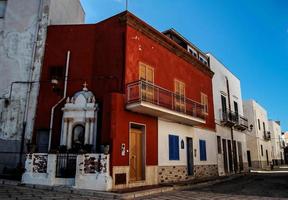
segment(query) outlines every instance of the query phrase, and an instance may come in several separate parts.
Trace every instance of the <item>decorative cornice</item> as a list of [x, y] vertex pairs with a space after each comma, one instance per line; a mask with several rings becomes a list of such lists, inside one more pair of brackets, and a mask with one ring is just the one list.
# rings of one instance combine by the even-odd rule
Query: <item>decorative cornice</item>
[[172, 52], [179, 57], [183, 59], [187, 62], [191, 64], [201, 71], [208, 75], [212, 78], [214, 74], [214, 72], [208, 67], [202, 63], [197, 59], [191, 55], [184, 49], [175, 42], [166, 36], [149, 25], [138, 18], [132, 14], [128, 12], [124, 12], [121, 14], [124, 14], [119, 17], [120, 22], [126, 24], [131, 27], [145, 35], [156, 42]]

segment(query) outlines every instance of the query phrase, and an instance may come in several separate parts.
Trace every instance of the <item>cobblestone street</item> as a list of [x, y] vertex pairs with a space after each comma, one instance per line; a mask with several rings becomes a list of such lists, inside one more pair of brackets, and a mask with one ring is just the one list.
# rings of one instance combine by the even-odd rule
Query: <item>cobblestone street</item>
[[[205, 186], [194, 189], [191, 189], [183, 191], [175, 191], [152, 195], [139, 198], [138, 199], [162, 200], [166, 199], [181, 200], [210, 200], [229, 199], [233, 200], [240, 199], [278, 199], [288, 199], [288, 173], [262, 173], [260, 174], [252, 174], [236, 178], [232, 180], [209, 186]], [[71, 193], [64, 189], [63, 191], [59, 190], [55, 191], [40, 189], [36, 189], [22, 186], [6, 185], [0, 185], [0, 199], [3, 200], [19, 199], [24, 200], [43, 199], [47, 199], [51, 200], [55, 199], [77, 199], [82, 200], [87, 199], [120, 199], [121, 195], [109, 193], [100, 193], [96, 196], [91, 193]], [[121, 197], [125, 197], [125, 193], [124, 195]]]
[[160, 195], [153, 195], [149, 197], [141, 198], [144, 199], [176, 199], [207, 200], [232, 199], [230, 200], [243, 199], [288, 199], [288, 173], [273, 173], [271, 174], [253, 174], [246, 176], [237, 178], [233, 180], [205, 187], [198, 189], [189, 190], [185, 191], [179, 191], [171, 192]]

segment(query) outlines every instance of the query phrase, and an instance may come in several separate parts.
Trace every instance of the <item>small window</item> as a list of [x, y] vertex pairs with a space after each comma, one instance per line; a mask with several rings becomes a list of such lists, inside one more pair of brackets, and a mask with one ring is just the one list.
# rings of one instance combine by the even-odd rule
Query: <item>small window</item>
[[264, 135], [266, 133], [266, 129], [265, 122], [263, 122], [263, 127]]
[[259, 120], [258, 118], [258, 127], [260, 131], [261, 129], [260, 118]]
[[263, 153], [263, 145], [261, 145], [261, 156], [265, 155]]
[[217, 136], [217, 144], [218, 154], [221, 154], [222, 153], [221, 144], [221, 137], [219, 136]]
[[0, 18], [4, 18], [7, 5], [7, 0], [0, 0]]
[[206, 149], [206, 141], [204, 140], [199, 140], [200, 152], [200, 161], [206, 161], [207, 160]]
[[203, 109], [205, 114], [208, 114], [208, 96], [206, 94], [202, 93], [201, 94], [201, 103], [204, 107], [204, 109]]
[[171, 135], [169, 135], [169, 160], [179, 160], [179, 136]]

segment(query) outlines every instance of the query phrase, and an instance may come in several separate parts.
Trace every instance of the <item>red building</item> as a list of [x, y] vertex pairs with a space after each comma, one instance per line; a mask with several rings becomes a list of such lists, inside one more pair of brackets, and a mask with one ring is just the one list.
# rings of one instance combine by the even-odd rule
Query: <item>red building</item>
[[[129, 12], [124, 12], [96, 24], [88, 25], [69, 25], [49, 26], [44, 61], [41, 76], [41, 84], [39, 93], [33, 140], [38, 146], [39, 151], [45, 151], [47, 144], [43, 138], [48, 138], [50, 128], [52, 126], [50, 151], [56, 151], [63, 142], [61, 134], [63, 130], [63, 111], [65, 100], [58, 103], [63, 97], [63, 91], [65, 87], [65, 71], [67, 64], [67, 54], [69, 50], [69, 70], [67, 78], [67, 97], [72, 97], [77, 92], [82, 90], [82, 84], [86, 82], [89, 90], [94, 94], [86, 99], [88, 99], [94, 95], [99, 108], [97, 120], [97, 145], [109, 145], [111, 158], [110, 163], [111, 174], [113, 181], [113, 188], [118, 188], [138, 186], [150, 184], [156, 184], [160, 181], [158, 169], [159, 159], [159, 142], [158, 128], [159, 118], [175, 123], [208, 131], [215, 131], [212, 90], [212, 82], [213, 72], [209, 69], [209, 58], [174, 30], [161, 33]], [[77, 131], [84, 131], [85, 125]], [[50, 114], [53, 107], [55, 107], [53, 115]], [[174, 156], [173, 151], [169, 150], [171, 155]], [[83, 93], [87, 92], [86, 85]], [[51, 115], [53, 119], [51, 126]], [[84, 140], [80, 142], [84, 145]], [[168, 142], [173, 143], [172, 139]]]

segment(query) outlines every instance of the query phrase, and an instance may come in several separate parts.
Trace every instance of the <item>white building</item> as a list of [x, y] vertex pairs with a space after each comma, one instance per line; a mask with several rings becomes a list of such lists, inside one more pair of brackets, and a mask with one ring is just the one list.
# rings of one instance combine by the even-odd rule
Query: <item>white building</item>
[[244, 101], [244, 113], [247, 117], [249, 122], [253, 125], [252, 131], [246, 135], [247, 145], [247, 153], [249, 165], [254, 168], [268, 168], [272, 161], [271, 136], [269, 132], [269, 127], [267, 115], [267, 111], [260, 105], [254, 100]]
[[213, 82], [213, 90], [214, 108], [216, 128], [217, 139], [217, 143], [214, 150], [217, 154], [218, 169], [219, 175], [223, 175], [231, 173], [236, 172], [247, 170], [248, 166], [246, 152], [246, 141], [245, 132], [248, 128], [248, 123], [247, 119], [243, 115], [242, 99], [241, 90], [240, 80], [234, 75], [218, 60], [213, 56], [214, 55], [209, 54], [208, 55], [210, 58], [210, 64], [211, 68], [214, 73]]
[[284, 147], [282, 137], [282, 133], [280, 123], [279, 121], [275, 121], [269, 120], [269, 131], [271, 135], [271, 144], [272, 156], [272, 160], [274, 165], [278, 165], [282, 163], [283, 163], [284, 155]]
[[0, 72], [1, 76], [0, 81], [0, 174], [5, 166], [9, 168], [15, 167], [17, 162], [21, 161], [20, 156], [27, 143], [31, 139], [38, 92], [38, 82], [40, 74], [44, 51], [47, 26], [50, 24], [76, 24], [83, 23], [85, 15], [79, 0], [2, 0], [0, 2]]

